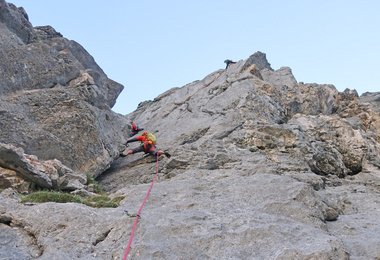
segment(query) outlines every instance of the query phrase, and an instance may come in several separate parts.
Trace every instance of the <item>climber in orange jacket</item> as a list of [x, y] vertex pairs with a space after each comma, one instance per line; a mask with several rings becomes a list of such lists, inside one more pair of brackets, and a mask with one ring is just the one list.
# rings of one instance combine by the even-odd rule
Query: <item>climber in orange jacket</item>
[[158, 157], [163, 154], [167, 157], [170, 158], [171, 156], [168, 152], [160, 150], [157, 150], [156, 145], [155, 147], [156, 142], [156, 138], [153, 134], [146, 131], [145, 131], [139, 136], [133, 137], [128, 139], [126, 143], [126, 146], [128, 146], [128, 143], [140, 141], [141, 142], [140, 146], [137, 147], [129, 150], [125, 153], [125, 149], [120, 155], [121, 157], [125, 157], [131, 154], [139, 153], [140, 152], [144, 152], [145, 154], [149, 154]]

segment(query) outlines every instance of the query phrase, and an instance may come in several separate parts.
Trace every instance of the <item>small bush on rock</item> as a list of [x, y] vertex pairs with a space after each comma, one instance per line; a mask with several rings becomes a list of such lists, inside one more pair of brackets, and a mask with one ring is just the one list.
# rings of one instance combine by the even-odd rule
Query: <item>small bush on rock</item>
[[83, 202], [83, 204], [93, 207], [99, 208], [102, 207], [110, 207], [114, 208], [118, 207], [118, 206], [120, 202], [124, 197], [119, 197], [112, 199], [111, 200], [108, 196], [102, 195], [96, 195], [98, 196], [93, 196], [85, 198]]
[[81, 198], [78, 196], [67, 193], [50, 191], [39, 191], [31, 193], [25, 196], [21, 199], [21, 202], [31, 202], [38, 203], [49, 202], [66, 203], [70, 202], [81, 203]]
[[117, 197], [112, 199], [105, 195], [96, 195], [84, 198], [80, 196], [67, 193], [52, 191], [37, 191], [22, 197], [21, 202], [24, 203], [26, 202], [39, 203], [49, 202], [64, 203], [72, 202], [77, 203], [81, 203], [91, 207], [99, 208], [104, 207], [110, 207], [114, 208], [118, 207], [120, 202], [125, 197]]

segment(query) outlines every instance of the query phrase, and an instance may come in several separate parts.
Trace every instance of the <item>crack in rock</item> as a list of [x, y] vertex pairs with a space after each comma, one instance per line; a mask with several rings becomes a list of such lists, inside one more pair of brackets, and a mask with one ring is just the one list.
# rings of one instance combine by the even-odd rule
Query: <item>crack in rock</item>
[[112, 230], [112, 228], [108, 230], [107, 230], [104, 232], [98, 235], [96, 239], [92, 244], [95, 246], [103, 241], [107, 238], [109, 234]]

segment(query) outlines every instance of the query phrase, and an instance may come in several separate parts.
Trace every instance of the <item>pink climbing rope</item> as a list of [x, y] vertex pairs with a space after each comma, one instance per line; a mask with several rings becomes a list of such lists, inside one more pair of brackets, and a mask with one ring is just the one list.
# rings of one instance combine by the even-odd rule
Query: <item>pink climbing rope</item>
[[133, 225], [131, 234], [126, 248], [125, 249], [123, 257], [123, 260], [126, 260], [131, 248], [131, 246], [134, 236], [137, 225], [141, 212], [147, 201], [154, 184], [155, 181], [158, 175], [158, 157], [157, 155], [156, 164], [156, 173], [145, 196], [145, 197], [136, 215]]

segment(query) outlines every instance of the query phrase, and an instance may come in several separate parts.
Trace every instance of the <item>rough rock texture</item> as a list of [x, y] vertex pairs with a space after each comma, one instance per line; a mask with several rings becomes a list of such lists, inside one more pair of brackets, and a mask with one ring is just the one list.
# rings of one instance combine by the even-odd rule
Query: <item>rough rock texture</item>
[[[380, 255], [380, 210], [379, 206], [380, 180], [380, 122], [379, 93], [367, 93], [359, 98], [355, 90], [339, 92], [331, 85], [297, 83], [290, 68], [272, 69], [264, 53], [257, 52], [250, 57], [182, 87], [169, 90], [152, 101], [142, 102], [136, 111], [123, 118], [108, 109], [111, 105], [106, 83], [101, 84], [88, 66], [79, 69], [77, 76], [65, 78], [70, 72], [70, 65], [90, 60], [88, 56], [65, 65], [68, 69], [61, 82], [51, 89], [49, 76], [27, 83], [15, 82], [16, 92], [8, 83], [1, 87], [0, 120], [2, 141], [0, 167], [0, 183], [8, 182], [20, 187], [24, 184], [17, 179], [24, 171], [13, 169], [31, 167], [32, 159], [40, 158], [37, 171], [26, 171], [40, 174], [42, 179], [50, 174], [39, 169], [55, 157], [74, 171], [86, 169], [96, 175], [115, 159], [119, 144], [124, 138], [120, 137], [123, 123], [133, 119], [141, 126], [156, 133], [159, 147], [170, 151], [173, 157], [159, 160], [159, 177], [142, 212], [129, 259], [378, 259]], [[121, 259], [128, 241], [134, 219], [124, 212], [136, 213], [155, 174], [155, 161], [149, 157], [141, 159], [141, 153], [115, 160], [107, 171], [101, 174], [98, 179], [110, 196], [126, 196], [117, 209], [96, 209], [73, 203], [20, 204], [19, 195], [12, 189], [5, 189], [0, 194], [0, 259]], [[0, 27], [3, 46], [32, 46], [42, 42], [48, 45], [61, 36], [50, 27], [36, 28], [29, 26], [25, 12], [0, 0]], [[99, 139], [104, 146], [102, 156], [96, 148]], [[55, 64], [51, 70], [58, 71], [63, 68]], [[58, 142], [63, 148], [45, 144]], [[14, 41], [7, 38], [15, 32]], [[1, 65], [2, 72], [10, 66]], [[39, 68], [34, 72], [44, 74]], [[1, 175], [12, 176], [2, 179]]]
[[[132, 247], [131, 259], [375, 259], [380, 255], [378, 234], [380, 230], [379, 191], [380, 184], [378, 160], [379, 156], [378, 110], [374, 106], [378, 93], [367, 94], [363, 100], [352, 91], [338, 92], [333, 86], [297, 83], [287, 69], [281, 69], [268, 76], [247, 61], [240, 61], [227, 69], [215, 72], [200, 81], [167, 91], [152, 101], [143, 102], [135, 112], [127, 116], [128, 121], [134, 119], [142, 126], [157, 132], [159, 147], [169, 149], [174, 157], [159, 161], [160, 176], [143, 211]], [[155, 164], [151, 158], [142, 159], [140, 154], [116, 160], [108, 171], [101, 175], [99, 180], [111, 196], [126, 195], [118, 209], [93, 209], [83, 205], [50, 203], [28, 206], [17, 203], [17, 197], [8, 190], [2, 192], [1, 230], [12, 249], [3, 255], [19, 254], [31, 257], [37, 255], [39, 259], [50, 259], [57, 255], [64, 259], [121, 259], [134, 221], [123, 211], [136, 212], [155, 173]], [[39, 221], [42, 216], [46, 220], [43, 226]], [[247, 70], [242, 69], [248, 62]]]
[[[283, 68], [274, 71], [266, 68], [252, 70], [253, 65], [249, 59], [231, 65], [225, 70], [216, 71], [203, 79], [179, 88], [171, 89], [154, 100], [141, 103], [137, 111], [127, 116], [150, 130], [157, 130], [158, 143], [161, 148], [170, 150], [173, 155], [171, 159], [163, 159], [160, 163], [161, 178], [145, 211], [131, 255], [137, 258], [174, 259], [173, 255], [187, 259], [373, 259], [380, 257], [379, 216], [380, 159], [378, 93], [369, 93], [359, 98], [356, 91], [348, 90], [340, 93], [331, 85], [297, 83], [289, 68]], [[137, 210], [144, 193], [139, 184], [151, 182], [155, 166], [146, 159], [139, 159], [140, 155], [133, 156], [116, 161], [109, 171], [99, 178], [109, 191], [127, 195], [124, 207]], [[268, 62], [256, 61], [262, 65]]]
[[128, 232], [129, 225], [126, 225], [130, 219], [121, 209], [96, 209], [85, 206], [81, 204], [69, 203], [65, 204], [49, 203], [25, 206], [17, 202], [19, 198], [10, 190], [4, 190], [0, 195], [1, 202], [0, 207], [0, 242], [0, 259], [113, 259], [112, 255], [121, 252], [121, 244], [124, 244], [128, 238], [124, 235]]
[[63, 37], [50, 26], [32, 27], [24, 10], [4, 1], [0, 0], [0, 130], [0, 142], [22, 148], [26, 153], [37, 157], [41, 160], [60, 160], [62, 164], [76, 172], [97, 176], [107, 168], [119, 153], [120, 145], [125, 142], [126, 123], [125, 119], [111, 110], [123, 86], [109, 79], [87, 51], [79, 44]]

